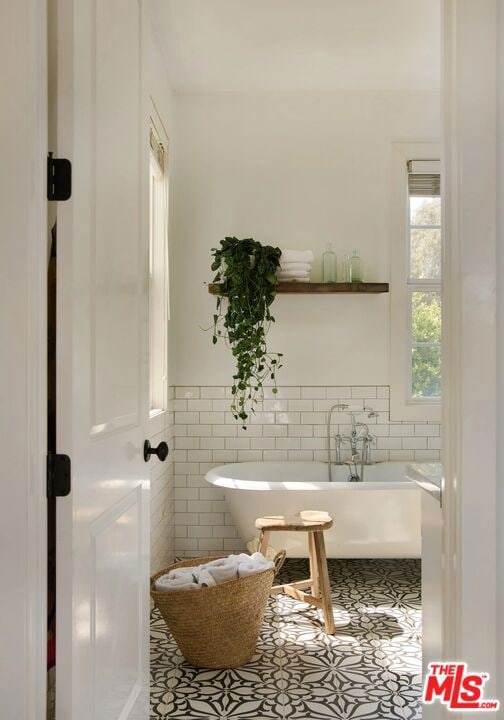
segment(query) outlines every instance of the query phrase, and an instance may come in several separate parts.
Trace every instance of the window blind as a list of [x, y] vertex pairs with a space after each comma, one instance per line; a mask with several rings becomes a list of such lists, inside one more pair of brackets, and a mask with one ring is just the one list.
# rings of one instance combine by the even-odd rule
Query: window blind
[[410, 196], [423, 197], [440, 197], [440, 174], [441, 164], [439, 160], [411, 160], [407, 162], [408, 176], [408, 190]]

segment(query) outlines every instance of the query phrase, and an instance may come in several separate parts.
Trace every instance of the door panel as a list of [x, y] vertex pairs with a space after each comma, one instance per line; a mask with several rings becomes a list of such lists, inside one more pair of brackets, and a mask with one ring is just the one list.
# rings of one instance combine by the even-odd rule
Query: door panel
[[95, 229], [92, 254], [93, 308], [92, 317], [93, 397], [94, 403], [93, 432], [99, 432], [139, 423], [140, 391], [138, 368], [140, 360], [140, 321], [142, 277], [139, 272], [141, 252], [138, 241], [140, 234], [140, 161], [138, 143], [140, 136], [140, 30], [139, 4], [136, 0], [97, 0], [95, 5], [96, 25], [94, 68], [95, 72], [94, 103], [95, 110], [93, 200]]
[[104, 720], [119, 717], [130, 696], [132, 690], [139, 691], [137, 684], [141, 676], [143, 612], [141, 575], [141, 493], [137, 488], [119, 502], [113, 505], [95, 521], [91, 525], [93, 573], [91, 579], [91, 637], [94, 641], [92, 660], [96, 698], [96, 717]]
[[142, 231], [142, 175], [149, 144], [141, 138], [142, 110], [140, 3], [136, 0], [58, 0], [58, 155], [70, 158], [73, 166], [73, 197], [58, 208], [58, 373], [57, 448], [72, 457], [72, 491], [70, 497], [58, 499], [57, 536], [57, 666], [56, 683], [58, 720], [110, 720], [148, 717], [148, 677], [149, 473], [142, 456], [148, 416], [148, 303], [147, 284], [148, 234]]

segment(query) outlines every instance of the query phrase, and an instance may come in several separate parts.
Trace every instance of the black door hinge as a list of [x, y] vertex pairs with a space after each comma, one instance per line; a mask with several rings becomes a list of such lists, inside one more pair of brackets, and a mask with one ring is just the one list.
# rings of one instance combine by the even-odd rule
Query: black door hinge
[[61, 159], [53, 158], [53, 153], [49, 151], [47, 162], [47, 199], [51, 201], [63, 201], [67, 200], [71, 197], [72, 189], [72, 167], [71, 162], [67, 159]]
[[63, 497], [68, 495], [71, 490], [71, 461], [69, 456], [62, 454], [58, 454], [49, 452], [47, 456], [47, 497]]

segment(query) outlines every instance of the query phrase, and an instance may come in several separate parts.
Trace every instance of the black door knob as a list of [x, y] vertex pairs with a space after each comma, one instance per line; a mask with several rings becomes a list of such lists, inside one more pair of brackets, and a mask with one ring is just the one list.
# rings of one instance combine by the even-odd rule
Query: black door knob
[[165, 461], [169, 453], [169, 448], [166, 442], [162, 441], [156, 448], [152, 447], [149, 440], [145, 440], [144, 445], [144, 458], [145, 462], [149, 461], [152, 454], [156, 455], [161, 462]]

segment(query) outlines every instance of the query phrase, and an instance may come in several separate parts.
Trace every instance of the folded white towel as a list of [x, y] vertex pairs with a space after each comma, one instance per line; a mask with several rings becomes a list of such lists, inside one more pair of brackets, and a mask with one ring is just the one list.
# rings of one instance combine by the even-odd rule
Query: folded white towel
[[217, 584], [215, 580], [210, 573], [208, 569], [203, 566], [199, 574], [199, 587], [212, 587]]
[[182, 590], [190, 590], [208, 587], [213, 587], [217, 584], [254, 574], [274, 567], [274, 563], [266, 559], [260, 552], [255, 552], [250, 556], [244, 553], [216, 559], [200, 566], [181, 568], [176, 568], [156, 580], [155, 589], [162, 592], [170, 592]]
[[194, 582], [198, 582], [198, 577], [200, 569], [200, 565], [195, 567], [186, 567], [176, 568], [170, 571], [167, 576], [171, 580], [185, 579], [189, 578]]
[[267, 560], [261, 553], [257, 552], [250, 556], [246, 556], [242, 559], [238, 561], [238, 577], [245, 577], [274, 568], [274, 562]]
[[235, 556], [232, 555], [226, 558], [221, 558], [210, 562], [204, 565], [202, 569], [207, 570], [217, 584], [231, 580], [236, 579], [237, 577], [238, 564]]
[[[258, 537], [253, 537], [247, 544], [247, 549], [252, 555], [258, 551], [259, 545], [259, 541]], [[269, 545], [266, 552], [266, 560], [274, 560], [278, 552], [276, 549]]]
[[300, 278], [305, 277], [309, 277], [311, 271], [301, 270], [288, 270], [280, 269], [277, 274], [279, 278], [293, 278], [295, 277]]
[[314, 260], [314, 253], [310, 250], [292, 250], [288, 249], [283, 251], [280, 260], [281, 264], [287, 262], [291, 262], [312, 263]]
[[268, 563], [269, 561], [261, 552], [257, 551], [250, 556], [250, 559], [258, 563]]
[[182, 577], [174, 578], [170, 578], [167, 573], [156, 580], [155, 585], [156, 590], [163, 592], [170, 592], [182, 590], [190, 590], [197, 589], [200, 587], [198, 583], [194, 582], [192, 574], [187, 574]]
[[287, 282], [309, 283], [310, 281], [310, 277], [305, 277], [301, 278], [297, 277], [278, 277], [278, 280], [280, 283]]
[[284, 263], [282, 262], [279, 269], [280, 272], [287, 271], [309, 271], [313, 268], [311, 263], [302, 263], [288, 262]]
[[214, 567], [220, 567], [228, 565], [230, 563], [236, 563], [238, 556], [233, 554], [228, 555], [230, 556], [218, 558], [202, 565], [201, 567], [207, 569]]

